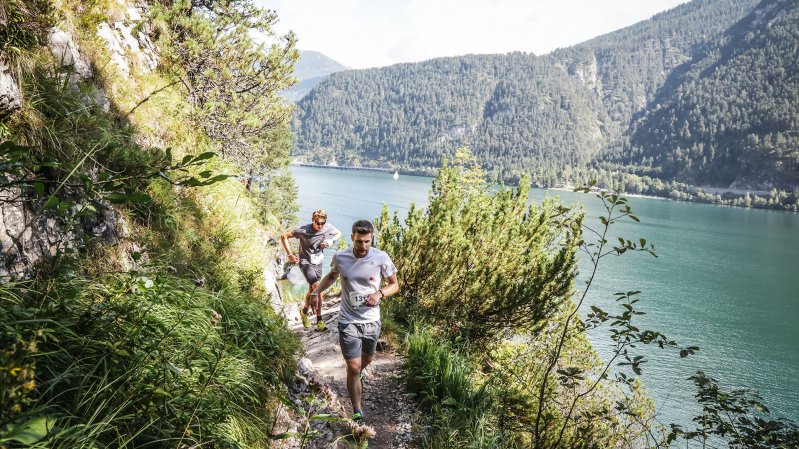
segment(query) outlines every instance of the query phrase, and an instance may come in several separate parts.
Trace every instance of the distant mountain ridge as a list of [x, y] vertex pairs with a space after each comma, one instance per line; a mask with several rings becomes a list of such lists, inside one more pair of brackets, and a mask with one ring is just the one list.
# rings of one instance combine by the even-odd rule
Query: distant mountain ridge
[[[797, 2], [783, 0], [694, 0], [634, 25], [543, 56], [520, 52], [501, 55], [471, 55], [332, 74], [299, 102], [295, 125], [294, 155], [318, 163], [393, 165], [408, 172], [433, 173], [443, 157], [462, 144], [471, 147], [491, 178], [513, 182], [523, 173], [531, 173], [537, 185], [553, 186], [597, 177], [605, 186], [640, 193], [692, 198], [688, 184], [766, 190], [775, 187], [789, 193], [797, 184], [796, 104], [799, 83], [796, 78], [796, 16]], [[712, 97], [722, 101], [731, 91], [779, 92], [779, 103], [755, 108], [759, 123], [742, 136], [756, 142], [746, 147], [750, 156], [743, 156], [732, 134], [717, 138], [712, 133], [692, 132], [693, 140], [674, 139], [673, 125], [671, 119], [692, 113], [690, 100], [706, 87], [715, 89]], [[704, 144], [706, 161], [699, 170], [695, 160], [691, 169], [676, 170], [689, 159], [670, 156]], [[742, 115], [749, 117], [749, 108], [738, 108], [735, 116], [714, 118], [716, 128], [735, 129]], [[787, 116], [786, 120], [765, 119], [766, 108], [772, 116]], [[754, 68], [758, 76], [751, 80], [742, 74]], [[688, 128], [700, 129], [700, 120], [688, 121]], [[763, 69], [774, 60], [781, 70]], [[723, 54], [739, 56], [718, 59], [712, 55]], [[724, 100], [713, 107], [731, 107]], [[683, 190], [680, 196], [668, 192]], [[765, 94], [748, 101], [769, 97]]]
[[350, 69], [348, 67], [318, 52], [309, 50], [300, 50], [300, 57], [296, 63], [294, 69], [294, 76], [298, 79], [298, 83], [290, 88], [283, 92], [284, 97], [294, 102], [298, 101], [310, 91], [314, 87], [333, 73]]

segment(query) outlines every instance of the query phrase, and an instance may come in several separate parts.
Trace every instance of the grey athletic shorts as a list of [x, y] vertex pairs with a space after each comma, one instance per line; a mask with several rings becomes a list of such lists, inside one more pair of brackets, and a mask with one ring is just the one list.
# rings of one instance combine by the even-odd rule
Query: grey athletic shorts
[[309, 285], [313, 284], [320, 281], [322, 276], [322, 265], [320, 264], [316, 265], [308, 263], [300, 263], [300, 267], [303, 274], [305, 278]]
[[339, 341], [344, 359], [349, 360], [360, 358], [363, 353], [370, 355], [375, 353], [381, 330], [381, 321], [365, 323], [338, 323]]

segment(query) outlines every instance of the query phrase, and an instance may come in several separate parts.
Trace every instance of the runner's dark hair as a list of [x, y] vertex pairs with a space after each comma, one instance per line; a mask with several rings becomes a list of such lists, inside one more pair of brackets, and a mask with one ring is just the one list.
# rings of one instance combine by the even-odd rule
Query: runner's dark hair
[[371, 222], [367, 220], [359, 220], [352, 224], [352, 234], [358, 234], [363, 235], [373, 233], [373, 226]]

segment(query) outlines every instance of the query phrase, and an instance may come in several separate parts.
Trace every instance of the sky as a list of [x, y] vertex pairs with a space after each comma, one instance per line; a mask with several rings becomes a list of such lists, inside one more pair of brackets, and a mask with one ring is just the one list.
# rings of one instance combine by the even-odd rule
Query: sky
[[349, 67], [358, 69], [382, 66], [403, 62], [415, 62], [443, 56], [521, 51], [541, 55], [625, 27], [683, 3], [688, 0], [306, 0], [254, 0], [261, 6], [276, 11], [280, 19], [274, 30], [282, 35], [291, 29], [297, 36], [299, 49], [317, 51]]

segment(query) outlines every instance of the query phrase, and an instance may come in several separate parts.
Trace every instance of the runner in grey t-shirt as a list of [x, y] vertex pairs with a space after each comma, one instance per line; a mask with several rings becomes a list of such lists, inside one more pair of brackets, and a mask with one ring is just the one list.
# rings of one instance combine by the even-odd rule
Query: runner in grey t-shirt
[[[327, 213], [320, 209], [313, 212], [312, 217], [312, 222], [281, 234], [281, 242], [292, 263], [298, 263], [303, 274], [309, 285], [304, 304], [300, 312], [303, 326], [307, 328], [310, 324], [308, 319], [309, 309], [314, 310], [317, 316], [317, 330], [322, 331], [326, 330], [321, 311], [321, 299], [310, 295], [317, 286], [322, 276], [322, 262], [324, 258], [324, 250], [341, 237], [341, 232], [332, 225], [327, 222]], [[295, 238], [299, 240], [299, 256], [292, 254], [288, 244], [288, 238]]]
[[[362, 422], [364, 418], [361, 402], [362, 388], [361, 380], [363, 371], [372, 361], [380, 334], [381, 325], [379, 304], [381, 300], [398, 292], [397, 270], [390, 258], [385, 252], [371, 247], [373, 231], [372, 224], [366, 220], [360, 220], [353, 223], [352, 234], [353, 245], [345, 250], [336, 252], [331, 263], [331, 271], [322, 279], [312, 295], [319, 295], [340, 277], [342, 286], [341, 303], [338, 322], [339, 341], [347, 367], [347, 386], [353, 410], [353, 420]], [[386, 280], [386, 287], [381, 287], [381, 280]]]

